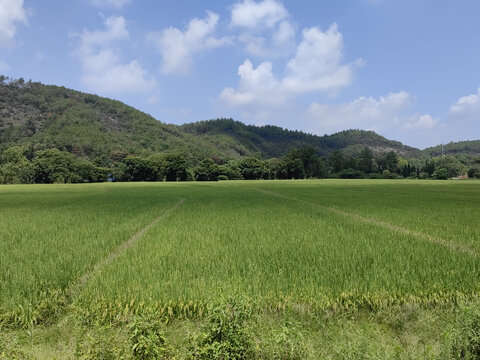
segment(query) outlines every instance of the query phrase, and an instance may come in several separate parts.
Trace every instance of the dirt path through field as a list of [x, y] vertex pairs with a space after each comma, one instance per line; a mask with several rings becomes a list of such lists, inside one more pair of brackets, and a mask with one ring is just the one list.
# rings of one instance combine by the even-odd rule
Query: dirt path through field
[[67, 298], [71, 301], [85, 286], [88, 281], [103, 268], [112, 262], [127, 250], [135, 245], [138, 240], [149, 230], [172, 212], [182, 205], [186, 199], [182, 198], [174, 206], [167, 209], [158, 217], [121, 244], [103, 259], [94, 265], [92, 269], [84, 274], [66, 290]]
[[407, 228], [372, 218], [365, 217], [357, 214], [351, 213], [332, 207], [321, 205], [317, 203], [307, 201], [288, 196], [268, 190], [257, 188], [253, 188], [257, 191], [281, 198], [320, 208], [320, 209], [334, 213], [343, 216], [351, 218], [355, 220], [374, 225], [403, 234], [413, 236], [420, 239], [446, 247], [455, 252], [463, 253], [480, 259], [480, 253], [473, 249], [465, 245], [458, 244], [448, 240], [417, 231], [411, 230]]

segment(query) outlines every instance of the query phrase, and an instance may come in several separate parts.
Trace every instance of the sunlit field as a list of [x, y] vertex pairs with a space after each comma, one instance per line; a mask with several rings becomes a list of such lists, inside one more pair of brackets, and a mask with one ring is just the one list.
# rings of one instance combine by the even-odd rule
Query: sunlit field
[[254, 312], [268, 312], [274, 316], [294, 311], [311, 314], [338, 313], [349, 311], [382, 311], [397, 306], [412, 305], [427, 308], [450, 306], [476, 300], [480, 290], [480, 182], [431, 181], [316, 180], [312, 181], [276, 181], [200, 183], [151, 183], [33, 186], [0, 186], [0, 321], [3, 327], [12, 329], [53, 323], [73, 314], [87, 324], [117, 325], [131, 316], [151, 316], [167, 321], [208, 318], [210, 309], [228, 299], [239, 299]]

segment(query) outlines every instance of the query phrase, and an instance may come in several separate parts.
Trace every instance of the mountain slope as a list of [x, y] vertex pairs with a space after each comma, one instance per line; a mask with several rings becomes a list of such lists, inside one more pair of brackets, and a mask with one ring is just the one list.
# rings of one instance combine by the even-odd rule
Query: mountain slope
[[476, 155], [480, 155], [480, 140], [475, 140], [471, 141], [451, 142], [443, 146], [443, 151], [442, 148], [442, 144], [434, 147], [427, 148], [422, 151], [423, 154], [429, 156], [439, 156], [443, 154], [454, 155], [461, 154]]
[[372, 131], [354, 130], [348, 130], [330, 135], [318, 136], [298, 131], [292, 131], [269, 125], [260, 127], [245, 124], [229, 119], [218, 119], [216, 120], [203, 121], [182, 125], [184, 131], [210, 141], [212, 137], [228, 136], [243, 144], [250, 150], [266, 157], [279, 157], [284, 155], [292, 149], [307, 145], [314, 147], [318, 155], [327, 155], [336, 150], [345, 150], [349, 153], [358, 153], [365, 146], [371, 147], [375, 152], [394, 151], [403, 156], [416, 156], [420, 155], [420, 150], [404, 145], [399, 142], [389, 140]]
[[[29, 145], [33, 151], [53, 147], [68, 151], [78, 156], [93, 160], [99, 165], [107, 165], [128, 154], [147, 155], [157, 152], [176, 153], [184, 154], [191, 165], [206, 157], [235, 158], [254, 155], [264, 158], [281, 157], [292, 149], [304, 146], [312, 146], [318, 154], [325, 156], [336, 150], [341, 150], [348, 155], [355, 155], [366, 145], [376, 152], [393, 151], [404, 157], [418, 157], [423, 153], [419, 150], [387, 139], [371, 131], [349, 130], [330, 135], [318, 136], [298, 131], [291, 131], [275, 126], [253, 126], [229, 119], [222, 119], [203, 121], [180, 126], [162, 123], [149, 115], [117, 101], [56, 86], [30, 82], [25, 83], [22, 79], [5, 81], [5, 77], [0, 77], [0, 151], [14, 145]], [[472, 142], [474, 148], [477, 144]]]
[[150, 116], [120, 102], [55, 86], [48, 86], [37, 83], [27, 83], [22, 85], [14, 84], [0, 86], [0, 150], [16, 144], [29, 144], [35, 149], [54, 147], [74, 153], [78, 156], [94, 159], [97, 163], [106, 164], [117, 154], [146, 154], [154, 152], [181, 152], [187, 154], [193, 154], [197, 157], [208, 156], [218, 152], [214, 145], [206, 143], [183, 131], [177, 126], [161, 123]]

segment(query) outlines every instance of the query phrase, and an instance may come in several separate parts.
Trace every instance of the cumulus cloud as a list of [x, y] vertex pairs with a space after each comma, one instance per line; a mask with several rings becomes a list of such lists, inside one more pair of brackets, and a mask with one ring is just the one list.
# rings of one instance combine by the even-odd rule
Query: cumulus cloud
[[233, 28], [240, 28], [243, 32], [238, 36], [238, 40], [243, 43], [247, 52], [253, 55], [264, 58], [271, 57], [287, 56], [291, 53], [295, 46], [295, 28], [289, 20], [290, 15], [284, 5], [278, 1], [272, 0], [264, 0], [260, 2], [256, 2], [251, 0], [245, 0], [235, 4], [231, 10], [231, 19], [230, 26]]
[[407, 129], [429, 129], [433, 128], [439, 123], [439, 119], [438, 118], [434, 118], [430, 115], [429, 114], [426, 114], [422, 115], [415, 115], [411, 117], [405, 122], [404, 127]]
[[479, 139], [478, 130], [480, 122], [480, 87], [476, 93], [459, 98], [456, 102], [451, 105], [448, 113], [445, 119], [445, 133], [444, 137], [450, 141]]
[[284, 5], [278, 1], [272, 0], [265, 0], [260, 2], [256, 2], [252, 0], [243, 0], [245, 1], [234, 4], [231, 11], [231, 25], [233, 26], [253, 29], [259, 27], [274, 27], [279, 22], [290, 15]]
[[126, 5], [132, 1], [130, 0], [90, 0], [91, 3], [96, 6], [101, 7], [109, 7], [122, 8]]
[[320, 90], [323, 91], [336, 91], [351, 83], [353, 76], [353, 70], [358, 66], [362, 64], [362, 60], [358, 60], [351, 64], [343, 65], [341, 63], [343, 59], [343, 36], [338, 30], [337, 24], [333, 24], [326, 32], [322, 32], [319, 28], [315, 27], [303, 30], [303, 39], [297, 49], [295, 57], [288, 62], [287, 69], [288, 74], [283, 81], [285, 87], [291, 92], [303, 92]]
[[255, 69], [249, 59], [247, 60], [238, 68], [238, 74], [240, 78], [237, 90], [230, 88], [224, 89], [219, 98], [224, 102], [233, 107], [246, 106], [270, 107], [282, 104], [286, 99], [286, 94], [282, 89], [280, 81], [276, 79], [273, 73], [273, 66], [271, 62], [264, 62]]
[[149, 77], [148, 74], [136, 60], [134, 60], [126, 64], [121, 62], [121, 53], [119, 49], [112, 46], [117, 41], [129, 39], [129, 33], [126, 27], [126, 20], [121, 16], [112, 16], [105, 19], [104, 24], [106, 29], [93, 31], [84, 30], [82, 34], [72, 34], [72, 36], [80, 39], [79, 43], [74, 53], [82, 62], [83, 74], [82, 80], [89, 89], [100, 93], [113, 94], [140, 92], [146, 92], [152, 90], [156, 85], [155, 80]]
[[94, 31], [84, 30], [82, 34], [76, 36], [80, 36], [80, 45], [77, 51], [80, 53], [88, 55], [94, 52], [99, 47], [104, 47], [110, 45], [114, 41], [128, 39], [130, 34], [126, 28], [126, 20], [121, 16], [112, 16], [105, 19], [104, 22], [105, 30], [98, 30]]
[[477, 94], [474, 94], [462, 97], [450, 107], [449, 116], [457, 118], [471, 118], [476, 117], [474, 118], [480, 119], [480, 88], [478, 88]]
[[343, 37], [335, 23], [325, 32], [316, 27], [303, 30], [303, 39], [296, 49], [296, 54], [287, 64], [284, 78], [277, 78], [273, 71], [273, 66], [271, 62], [263, 62], [255, 69], [250, 60], [246, 60], [239, 68], [238, 73], [240, 79], [237, 89], [227, 88], [222, 91], [220, 99], [232, 107], [241, 106], [249, 106], [262, 108], [280, 104], [292, 97], [304, 93], [318, 91], [330, 93], [335, 92], [351, 83], [355, 68], [361, 64], [361, 59], [349, 64], [342, 64], [343, 56]]
[[15, 36], [17, 29], [17, 25], [20, 23], [26, 23], [27, 19], [27, 13], [25, 9], [23, 0], [2, 0], [0, 3], [0, 46], [7, 46], [11, 45]]
[[410, 108], [414, 101], [414, 96], [404, 91], [390, 93], [385, 96], [377, 98], [371, 97], [360, 97], [350, 102], [335, 104], [323, 104], [315, 102], [310, 105], [305, 117], [309, 131], [320, 134], [327, 133], [333, 133], [348, 129], [357, 129], [372, 130], [390, 138], [400, 140], [414, 146], [424, 144], [427, 138], [433, 144], [439, 141], [438, 132], [441, 126], [439, 118], [435, 118], [428, 114], [408, 114]]
[[213, 35], [217, 26], [219, 19], [218, 15], [211, 12], [207, 12], [207, 17], [203, 19], [196, 18], [191, 20], [183, 32], [177, 28], [171, 27], [158, 32], [152, 32], [147, 35], [147, 39], [154, 44], [157, 50], [162, 57], [163, 62], [162, 67], [162, 72], [166, 74], [185, 74], [190, 70], [192, 63], [192, 59], [194, 54], [203, 50], [220, 47], [231, 43], [230, 39], [226, 37], [218, 38]]
[[394, 123], [399, 123], [399, 114], [411, 105], [413, 99], [411, 95], [406, 92], [402, 91], [397, 93], [391, 93], [386, 96], [377, 99], [372, 97], [361, 97], [350, 102], [337, 104], [324, 104], [313, 102], [307, 112], [307, 117], [312, 127], [319, 133], [324, 132], [330, 133], [352, 128], [356, 128], [380, 131]]

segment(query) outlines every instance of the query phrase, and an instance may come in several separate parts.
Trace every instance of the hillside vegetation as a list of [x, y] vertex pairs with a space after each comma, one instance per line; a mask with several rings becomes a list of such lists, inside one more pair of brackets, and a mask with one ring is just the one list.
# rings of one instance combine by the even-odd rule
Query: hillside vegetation
[[387, 139], [371, 131], [350, 130], [331, 135], [318, 136], [298, 131], [286, 130], [276, 126], [257, 127], [229, 119], [208, 120], [179, 126], [162, 123], [149, 115], [117, 101], [60, 87], [22, 80], [10, 80], [0, 76], [0, 151], [14, 145], [28, 144], [39, 150], [54, 147], [94, 161], [98, 165], [106, 166], [117, 159], [120, 154], [148, 155], [157, 152], [184, 154], [191, 163], [212, 156], [233, 159], [245, 156], [257, 156], [264, 159], [284, 156], [293, 149], [306, 146], [312, 146], [318, 155], [325, 156], [336, 150], [348, 149], [359, 152], [363, 146], [369, 146], [376, 152], [393, 151], [403, 156], [416, 156], [420, 154], [418, 150]]
[[9, 79], [0, 75], [0, 183], [68, 183], [114, 181], [162, 181], [255, 179], [348, 178], [429, 178], [444, 179], [467, 175], [472, 178], [480, 178], [480, 157], [477, 152], [480, 141], [447, 144], [448, 157], [439, 157], [435, 148], [422, 151], [385, 138], [372, 131], [348, 130], [330, 135], [319, 136], [298, 131], [291, 131], [275, 126], [252, 126], [228, 118], [196, 122], [180, 126], [163, 123], [146, 114], [120, 102], [60, 87]]
[[460, 154], [475, 155], [480, 155], [480, 140], [474, 140], [470, 141], [451, 142], [443, 146], [443, 151], [442, 148], [442, 144], [434, 147], [427, 148], [422, 151], [423, 154], [429, 156], [439, 156], [443, 154], [454, 155]]

